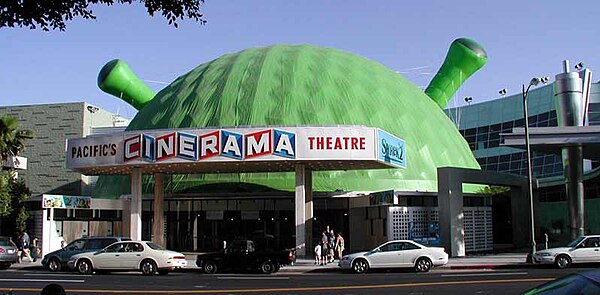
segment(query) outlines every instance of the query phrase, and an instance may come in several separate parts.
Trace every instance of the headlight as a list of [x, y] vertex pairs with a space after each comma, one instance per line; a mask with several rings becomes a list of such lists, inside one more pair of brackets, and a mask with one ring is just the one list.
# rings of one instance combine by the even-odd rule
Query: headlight
[[349, 256], [346, 256], [342, 257], [342, 260], [348, 260], [351, 258]]

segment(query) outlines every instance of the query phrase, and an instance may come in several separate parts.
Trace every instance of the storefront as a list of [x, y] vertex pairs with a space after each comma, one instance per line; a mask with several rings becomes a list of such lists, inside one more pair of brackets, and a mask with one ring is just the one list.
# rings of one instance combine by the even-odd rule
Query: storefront
[[[312, 244], [312, 236], [322, 229], [321, 222], [334, 222], [342, 226], [347, 213], [348, 205], [337, 205], [339, 212], [326, 207], [328, 203], [343, 203], [344, 199], [333, 201], [336, 192], [312, 194], [312, 171], [325, 171], [402, 168], [406, 167], [406, 145], [403, 140], [380, 129], [362, 126], [343, 126], [323, 127], [317, 126], [295, 127], [276, 126], [214, 129], [148, 130], [86, 137], [67, 140], [67, 167], [86, 175], [131, 174], [131, 194], [128, 208], [125, 208], [123, 234], [136, 239], [148, 238], [174, 248], [201, 250], [213, 248], [239, 234], [272, 236], [274, 244], [289, 245], [291, 241], [302, 256], [307, 246]], [[270, 195], [235, 193], [225, 197], [207, 192], [196, 191], [187, 197], [181, 194], [174, 196], [163, 189], [164, 178], [180, 174], [214, 174], [247, 172], [256, 173], [295, 172], [295, 191], [277, 193]], [[155, 182], [154, 193], [151, 197], [142, 196], [142, 178], [143, 174], [153, 174]], [[325, 204], [323, 216], [315, 207], [316, 201]]]

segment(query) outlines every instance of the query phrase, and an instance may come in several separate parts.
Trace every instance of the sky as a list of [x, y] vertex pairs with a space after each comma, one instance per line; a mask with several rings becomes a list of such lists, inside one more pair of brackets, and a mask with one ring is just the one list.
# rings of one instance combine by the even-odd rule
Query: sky
[[562, 71], [562, 60], [569, 59], [572, 65], [582, 61], [590, 70], [600, 69], [600, 4], [594, 1], [520, 1], [512, 0], [490, 1], [363, 1], [349, 0], [299, 1], [261, 0], [247, 1], [233, 0], [225, 1], [207, 0], [202, 7], [207, 22], [204, 26], [190, 20], [179, 21], [179, 28], [173, 28], [161, 15], [149, 16], [142, 5], [91, 6], [97, 20], [76, 19], [67, 23], [66, 31], [45, 31], [25, 28], [0, 28], [0, 106], [84, 101], [129, 118], [135, 116], [136, 110], [113, 96], [103, 93], [97, 86], [97, 74], [104, 64], [115, 58], [123, 59], [150, 88], [158, 91], [197, 66], [226, 54], [250, 48], [278, 44], [310, 44], [343, 50], [374, 60], [397, 72], [419, 87], [426, 87], [442, 63], [452, 40], [463, 37], [473, 39], [485, 48], [489, 61], [459, 89], [448, 106], [464, 106], [467, 95], [476, 103], [499, 98], [498, 90], [506, 88], [509, 95], [519, 93], [522, 85], [535, 76], [554, 76]]

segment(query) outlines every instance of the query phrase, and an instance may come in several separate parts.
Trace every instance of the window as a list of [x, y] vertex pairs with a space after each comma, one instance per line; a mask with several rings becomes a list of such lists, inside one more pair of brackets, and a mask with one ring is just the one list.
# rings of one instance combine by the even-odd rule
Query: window
[[77, 240], [69, 244], [67, 247], [68, 250], [81, 250], [85, 248], [86, 242], [85, 240], [81, 239], [79, 240]]
[[589, 238], [585, 240], [582, 245], [583, 245], [584, 248], [595, 248], [600, 247], [600, 239], [598, 238]]
[[402, 250], [402, 246], [401, 243], [389, 243], [385, 245], [381, 247], [380, 246], [380, 251], [383, 252], [397, 251]]
[[124, 243], [117, 243], [112, 245], [107, 248], [106, 247], [106, 252], [124, 252]]
[[416, 245], [411, 243], [404, 242], [403, 244], [402, 242], [402, 250], [412, 250], [419, 249], [421, 248]]
[[102, 249], [111, 244], [118, 241], [115, 239], [90, 239], [87, 244], [86, 247], [86, 249], [96, 250], [97, 249]]

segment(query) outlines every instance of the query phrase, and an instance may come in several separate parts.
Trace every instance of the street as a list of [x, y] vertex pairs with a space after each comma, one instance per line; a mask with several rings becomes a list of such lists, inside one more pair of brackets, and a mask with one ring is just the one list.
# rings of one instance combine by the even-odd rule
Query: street
[[248, 293], [295, 294], [472, 294], [519, 294], [523, 291], [569, 273], [589, 270], [594, 268], [572, 268], [565, 270], [543, 267], [534, 268], [517, 268], [498, 270], [463, 270], [435, 269], [428, 273], [415, 273], [403, 270], [383, 271], [370, 272], [364, 275], [342, 272], [338, 269], [307, 272], [280, 272], [274, 275], [243, 274], [231, 273], [207, 275], [195, 270], [189, 270], [171, 273], [166, 276], [143, 276], [139, 273], [117, 273], [86, 275], [66, 272], [58, 273], [51, 273], [41, 269], [10, 269], [0, 272], [0, 294], [38, 294], [43, 287], [52, 282], [60, 284], [65, 288], [68, 294], [238, 294]]

